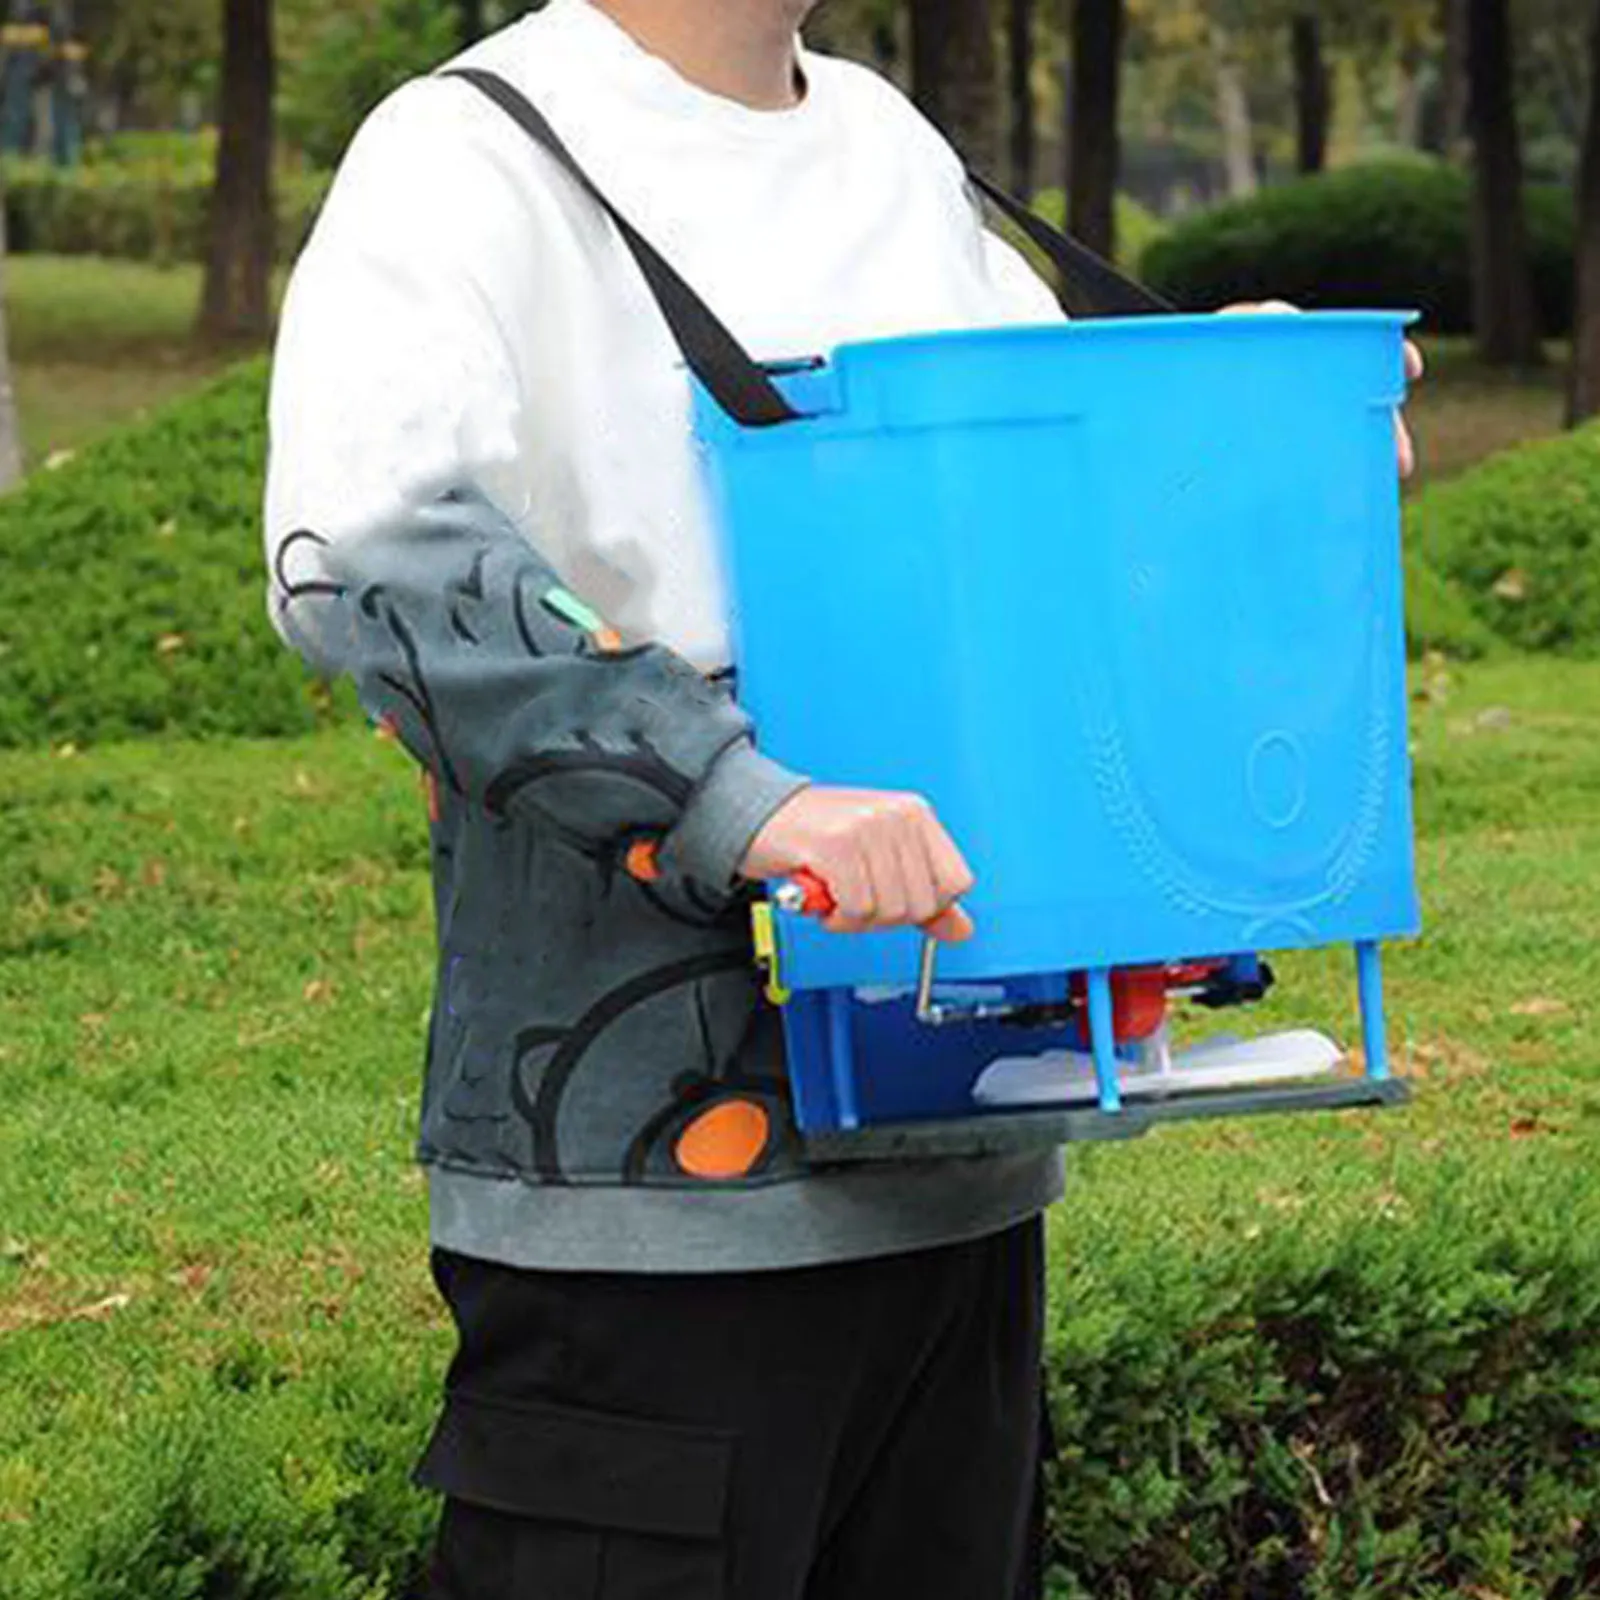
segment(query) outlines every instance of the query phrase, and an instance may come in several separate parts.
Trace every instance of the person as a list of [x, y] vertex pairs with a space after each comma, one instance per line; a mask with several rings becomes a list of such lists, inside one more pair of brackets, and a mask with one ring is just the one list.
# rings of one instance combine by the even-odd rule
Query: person
[[[692, 445], [688, 376], [632, 258], [590, 193], [469, 82], [437, 74], [404, 86], [373, 113], [351, 145], [287, 294], [274, 370], [265, 522], [273, 623], [320, 672], [347, 672], [426, 774], [438, 949], [417, 1151], [429, 1174], [432, 1265], [459, 1340], [417, 1480], [445, 1496], [428, 1583], [434, 1600], [844, 1600], [883, 1592], [993, 1600], [1038, 1593], [1043, 1211], [1063, 1190], [1058, 1152], [836, 1167], [808, 1162], [787, 1096], [780, 1028], [751, 957], [752, 886], [807, 867], [833, 890], [836, 933], [911, 925], [966, 938], [970, 867], [924, 800], [813, 783], [762, 749], [736, 700], [724, 597]], [[509, 82], [543, 113], [595, 183], [760, 359], [811, 356], [858, 338], [1057, 319], [1060, 310], [1021, 257], [981, 224], [958, 157], [898, 92], [866, 69], [810, 52], [796, 36], [810, 0], [554, 0], [458, 58]]]

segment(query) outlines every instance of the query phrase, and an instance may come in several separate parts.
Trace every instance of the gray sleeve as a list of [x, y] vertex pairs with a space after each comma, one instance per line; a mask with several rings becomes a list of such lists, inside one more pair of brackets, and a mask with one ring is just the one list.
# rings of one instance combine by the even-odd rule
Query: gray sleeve
[[274, 594], [283, 631], [319, 673], [352, 677], [368, 714], [388, 724], [444, 790], [492, 814], [538, 820], [592, 851], [651, 841], [659, 869], [718, 897], [731, 892], [749, 843], [771, 815], [807, 781], [756, 752], [750, 722], [727, 690], [660, 645], [622, 648], [506, 518], [475, 492], [450, 493], [359, 536], [330, 541], [309, 528], [290, 533], [275, 551]]

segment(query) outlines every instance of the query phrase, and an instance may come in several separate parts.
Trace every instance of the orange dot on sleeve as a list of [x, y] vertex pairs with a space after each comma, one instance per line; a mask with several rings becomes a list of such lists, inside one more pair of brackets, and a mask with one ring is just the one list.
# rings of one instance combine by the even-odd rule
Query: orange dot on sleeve
[[635, 880], [644, 883], [653, 883], [659, 881], [662, 875], [658, 858], [658, 842], [652, 839], [636, 840], [629, 848], [626, 857], [626, 870]]

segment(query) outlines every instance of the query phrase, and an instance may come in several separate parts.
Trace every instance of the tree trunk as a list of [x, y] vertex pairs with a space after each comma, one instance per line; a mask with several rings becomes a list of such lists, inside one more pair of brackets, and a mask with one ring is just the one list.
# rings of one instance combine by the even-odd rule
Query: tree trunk
[[1217, 107], [1228, 193], [1235, 198], [1245, 198], [1257, 194], [1259, 186], [1251, 112], [1243, 74], [1227, 34], [1219, 27], [1213, 26], [1211, 38]]
[[4, 274], [6, 249], [3, 194], [0, 194], [0, 491], [8, 489], [20, 479], [22, 470], [20, 427], [11, 372], [5, 310]]
[[200, 335], [211, 340], [258, 339], [269, 334], [271, 323], [271, 278], [275, 239], [272, 185], [274, 60], [272, 0], [224, 0], [224, 33], [219, 140], [209, 219], [210, 239], [199, 324]]
[[913, 0], [911, 14], [912, 92], [917, 103], [970, 164], [992, 169], [998, 149], [998, 68], [990, 0]]
[[1397, 67], [1395, 138], [1397, 145], [1406, 149], [1419, 149], [1423, 144], [1424, 76], [1426, 58], [1422, 45], [1409, 43], [1400, 52]]
[[484, 0], [456, 0], [458, 38], [462, 48], [467, 48], [484, 37], [487, 31]]
[[1490, 364], [1506, 366], [1535, 365], [1543, 361], [1525, 218], [1523, 172], [1514, 94], [1515, 74], [1508, 0], [1467, 0], [1468, 123], [1472, 138], [1475, 170], [1472, 240], [1475, 328], [1480, 354]]
[[895, 28], [891, 22], [881, 19], [871, 27], [870, 44], [873, 64], [883, 76], [892, 78], [900, 62], [900, 47]]
[[1008, 61], [1010, 128], [1010, 180], [1014, 192], [1025, 199], [1031, 196], [1034, 185], [1036, 157], [1035, 102], [1033, 87], [1034, 50], [1034, 0], [1009, 0]]
[[1467, 0], [1441, 0], [1445, 46], [1442, 70], [1442, 129], [1438, 153], [1448, 158], [1454, 158], [1466, 137], [1468, 95], [1467, 72]]
[[1086, 246], [1111, 259], [1116, 248], [1115, 201], [1119, 175], [1120, 144], [1119, 117], [1121, 65], [1125, 26], [1124, 0], [1074, 0], [1071, 73], [1069, 95], [1068, 162], [1069, 228]]
[[1291, 25], [1291, 43], [1296, 97], [1298, 170], [1304, 174], [1318, 173], [1325, 169], [1332, 102], [1331, 76], [1323, 53], [1321, 25], [1315, 13], [1307, 12], [1295, 15]]
[[1580, 215], [1578, 246], [1576, 303], [1572, 380], [1569, 401], [1569, 423], [1574, 426], [1600, 413], [1600, 4], [1596, 4], [1590, 39], [1590, 97], [1578, 187]]

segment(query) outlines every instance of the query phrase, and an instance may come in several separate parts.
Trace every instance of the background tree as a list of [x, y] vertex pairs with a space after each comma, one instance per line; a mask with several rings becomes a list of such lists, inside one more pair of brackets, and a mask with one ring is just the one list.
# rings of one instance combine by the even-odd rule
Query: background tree
[[484, 37], [489, 28], [484, 0], [455, 0], [458, 23], [458, 41], [462, 48], [466, 48]]
[[1315, 10], [1298, 11], [1290, 20], [1291, 54], [1295, 84], [1297, 167], [1302, 174], [1321, 172], [1326, 164], [1332, 101], [1332, 79], [1323, 48], [1322, 24]]
[[1424, 9], [1408, 12], [1396, 30], [1394, 75], [1395, 79], [1394, 137], [1397, 145], [1407, 149], [1419, 149], [1422, 145], [1424, 105], [1431, 79], [1437, 75], [1435, 60], [1440, 42], [1434, 30], [1434, 18]]
[[274, 255], [273, 153], [275, 68], [272, 0], [224, 0], [223, 54], [216, 175], [211, 200], [210, 237], [198, 327], [202, 337], [215, 341], [264, 338], [272, 327], [271, 272]]
[[1600, 4], [1596, 4], [1591, 18], [1589, 52], [1589, 107], [1582, 149], [1578, 190], [1580, 219], [1577, 257], [1574, 346], [1568, 420], [1575, 425], [1600, 413]]
[[95, 100], [112, 125], [170, 125], [183, 120], [214, 93], [221, 45], [221, 12], [216, 0], [77, 0], [77, 23], [90, 51], [91, 80]]
[[1024, 197], [1031, 195], [1035, 183], [1036, 153], [1036, 110], [1033, 76], [1035, 60], [1035, 0], [1008, 0], [1008, 88], [1010, 180], [1014, 192]]
[[[406, 80], [428, 72], [461, 48], [460, 15], [453, 0], [345, 0], [336, 5], [295, 0], [279, 0], [278, 59], [284, 83], [278, 106], [281, 134], [296, 152], [318, 167], [334, 168], [361, 122], [380, 101]], [[499, 19], [489, 11], [485, 25], [494, 27]]]
[[1431, 113], [1423, 115], [1423, 147], [1446, 159], [1456, 156], [1467, 136], [1467, 0], [1438, 0], [1437, 23], [1441, 46], [1438, 90]]
[[1123, 0], [1073, 0], [1068, 143], [1068, 228], [1085, 244], [1108, 258], [1116, 253], [1115, 205], [1120, 163], [1120, 95], [1126, 20]]
[[993, 170], [998, 149], [998, 72], [995, 19], [990, 0], [911, 0], [911, 86], [917, 103], [972, 165]]
[[1253, 121], [1245, 69], [1238, 41], [1232, 28], [1220, 20], [1214, 18], [1209, 29], [1217, 110], [1228, 193], [1237, 199], [1257, 193], [1259, 183]]
[[1515, 99], [1515, 66], [1508, 0], [1466, 0], [1467, 117], [1473, 148], [1474, 176], [1473, 218], [1474, 320], [1480, 354], [1489, 364], [1532, 366], [1543, 360], [1529, 251], [1523, 188], [1523, 169]]
[[903, 0], [824, 0], [807, 20], [806, 33], [809, 44], [830, 53], [869, 63], [885, 75], [897, 79], [904, 53], [902, 36], [909, 25], [908, 7]]

